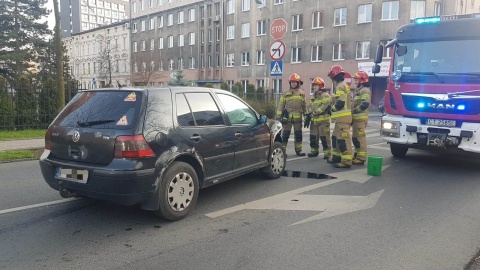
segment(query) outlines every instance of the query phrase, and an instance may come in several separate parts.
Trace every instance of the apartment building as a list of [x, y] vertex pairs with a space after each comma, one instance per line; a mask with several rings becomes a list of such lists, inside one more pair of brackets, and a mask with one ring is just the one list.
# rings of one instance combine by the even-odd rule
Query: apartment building
[[128, 20], [119, 22], [78, 33], [63, 39], [69, 59], [69, 64], [72, 75], [81, 85], [81, 89], [92, 89], [112, 86], [116, 87], [120, 85], [124, 86], [131, 85], [130, 80], [130, 56], [131, 52], [130, 47], [130, 35], [128, 27]]
[[[212, 82], [217, 88], [223, 81], [231, 85], [236, 82], [241, 82], [245, 90], [248, 83], [272, 92], [279, 93], [288, 88], [288, 76], [295, 71], [300, 75], [305, 83], [302, 87], [307, 93], [311, 92], [310, 80], [317, 76], [324, 78], [330, 86], [327, 74], [332, 65], [341, 65], [350, 75], [361, 69], [370, 73], [377, 44], [384, 43], [393, 38], [399, 26], [411, 22], [412, 18], [439, 15], [471, 13], [477, 10], [480, 0], [404, 0], [400, 1], [387, 0], [236, 0], [180, 1], [176, 0], [131, 0], [132, 17], [131, 21], [132, 41], [132, 83], [137, 84], [145, 84], [145, 73], [150, 75], [147, 85], [166, 85], [177, 72], [181, 69], [187, 80], [194, 81], [197, 86]], [[274, 75], [280, 75], [277, 70], [281, 69], [281, 76], [271, 76], [271, 61], [270, 56], [274, 39], [270, 34], [270, 27], [273, 21], [281, 17], [287, 22], [286, 33], [280, 40], [285, 44], [284, 53]], [[374, 91], [373, 98], [375, 103], [380, 99], [386, 86], [386, 79], [389, 66], [390, 51], [385, 50], [381, 73], [372, 78]]]
[[129, 18], [129, 0], [60, 0], [60, 7], [62, 37], [68, 37], [74, 34], [121, 21]]

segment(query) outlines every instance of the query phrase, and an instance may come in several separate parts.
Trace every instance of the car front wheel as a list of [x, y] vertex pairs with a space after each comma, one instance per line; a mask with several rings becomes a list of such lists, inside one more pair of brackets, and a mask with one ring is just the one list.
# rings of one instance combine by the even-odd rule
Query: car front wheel
[[262, 173], [266, 178], [273, 179], [279, 178], [282, 174], [284, 170], [286, 165], [286, 161], [285, 148], [280, 142], [275, 142], [273, 145], [269, 154], [269, 165], [262, 169], [261, 171]]
[[194, 169], [189, 164], [182, 162], [173, 162], [164, 173], [160, 183], [160, 202], [159, 209], [155, 211], [155, 214], [169, 220], [174, 221], [179, 220], [187, 216], [193, 209], [198, 197], [199, 188], [198, 177]]

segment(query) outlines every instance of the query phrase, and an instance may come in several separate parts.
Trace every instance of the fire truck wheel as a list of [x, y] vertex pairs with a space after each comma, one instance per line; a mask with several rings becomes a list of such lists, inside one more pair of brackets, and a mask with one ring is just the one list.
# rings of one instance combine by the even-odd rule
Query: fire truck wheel
[[393, 156], [399, 158], [404, 158], [409, 148], [401, 145], [391, 143], [390, 145], [390, 149]]

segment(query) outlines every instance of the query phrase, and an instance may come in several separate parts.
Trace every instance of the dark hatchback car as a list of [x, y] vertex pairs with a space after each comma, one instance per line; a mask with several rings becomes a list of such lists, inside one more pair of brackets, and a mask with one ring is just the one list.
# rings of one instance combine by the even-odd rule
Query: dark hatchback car
[[63, 197], [77, 196], [105, 200], [124, 205], [140, 204], [143, 209], [150, 210], [169, 220], [177, 220], [187, 216], [194, 206], [200, 189], [257, 170], [269, 178], [279, 178], [283, 172], [286, 164], [285, 150], [281, 142], [281, 123], [258, 114], [245, 102], [229, 92], [217, 89], [188, 87], [154, 89], [105, 89], [84, 91], [76, 95], [49, 126], [45, 138], [45, 150], [39, 161], [43, 177], [52, 188], [58, 190]]

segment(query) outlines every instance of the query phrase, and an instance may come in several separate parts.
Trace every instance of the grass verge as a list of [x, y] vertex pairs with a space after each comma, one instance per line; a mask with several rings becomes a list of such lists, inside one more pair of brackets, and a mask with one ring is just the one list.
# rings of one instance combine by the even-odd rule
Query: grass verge
[[37, 159], [40, 157], [44, 150], [43, 148], [36, 148], [34, 149], [18, 150], [0, 151], [0, 161], [6, 162], [7, 161], [11, 161], [23, 159]]
[[25, 139], [44, 138], [46, 130], [42, 129], [40, 130], [30, 130], [10, 131], [0, 131], [0, 140], [10, 140]]

